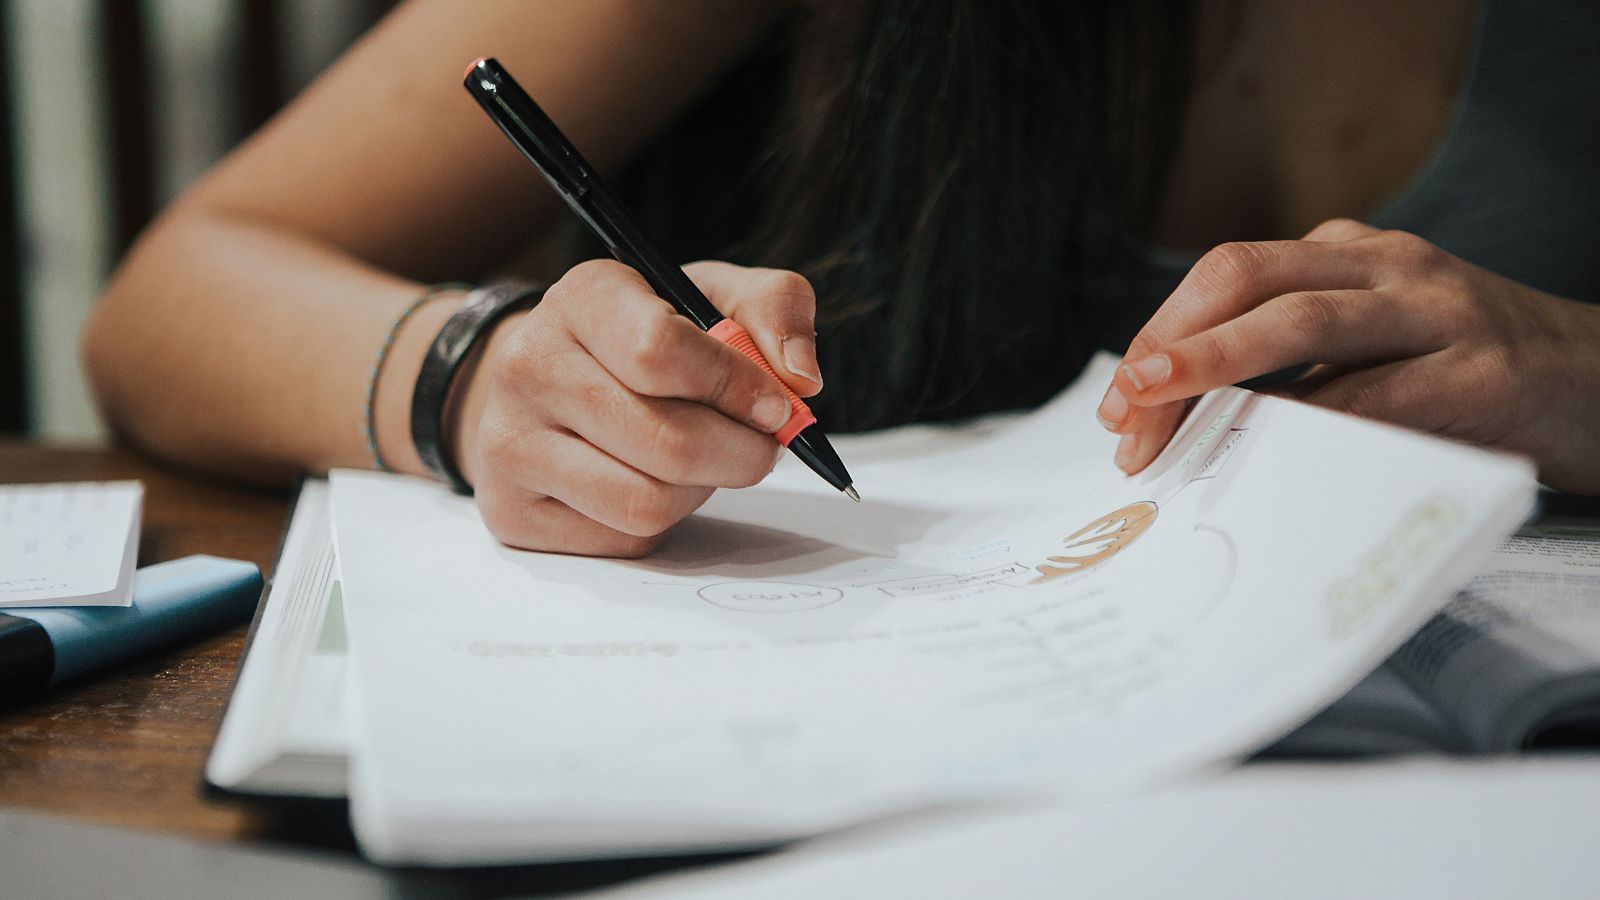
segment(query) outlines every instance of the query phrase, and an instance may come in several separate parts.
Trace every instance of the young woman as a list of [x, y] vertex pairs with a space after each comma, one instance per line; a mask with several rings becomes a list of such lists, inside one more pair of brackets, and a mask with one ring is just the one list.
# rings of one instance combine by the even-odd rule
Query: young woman
[[[1269, 0], [1086, 3], [877, 0], [412, 1], [401, 6], [289, 108], [188, 191], [148, 230], [112, 280], [86, 335], [86, 359], [104, 410], [119, 431], [157, 455], [259, 481], [372, 462], [424, 473], [410, 430], [411, 397], [427, 346], [463, 304], [464, 291], [427, 287], [451, 279], [485, 280], [567, 221], [568, 212], [460, 89], [461, 67], [479, 55], [497, 55], [603, 171], [624, 173], [683, 258], [713, 257], [685, 268], [721, 309], [746, 327], [787, 384], [809, 397], [832, 432], [1036, 404], [1066, 384], [1098, 345], [1128, 351], [1099, 415], [1123, 439], [1115, 463], [1130, 472], [1149, 464], [1198, 393], [1303, 362], [1319, 364], [1295, 390], [1311, 402], [1530, 455], [1551, 486], [1600, 494], [1600, 307], [1600, 219], [1599, 7], [1576, 0], [1366, 0], [1332, 5]], [[775, 465], [783, 395], [754, 365], [673, 314], [634, 271], [606, 259], [539, 271], [553, 283], [533, 309], [503, 318], [476, 343], [450, 388], [443, 438], [497, 536], [518, 547], [606, 555], [641, 555], [718, 488], [753, 484]]]

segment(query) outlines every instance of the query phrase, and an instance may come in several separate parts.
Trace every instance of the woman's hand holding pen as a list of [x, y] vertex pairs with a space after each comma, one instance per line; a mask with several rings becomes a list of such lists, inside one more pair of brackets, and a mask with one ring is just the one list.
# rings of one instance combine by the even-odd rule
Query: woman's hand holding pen
[[[716, 488], [753, 486], [772, 470], [783, 450], [772, 436], [789, 418], [790, 405], [780, 386], [748, 358], [702, 331], [658, 297], [633, 269], [606, 259], [576, 266], [551, 288], [537, 308], [502, 325], [492, 337], [457, 407], [456, 452], [490, 529], [502, 542], [522, 548], [590, 555], [637, 557], [649, 552], [671, 526], [698, 508]], [[813, 396], [821, 387], [814, 348], [814, 295], [805, 278], [790, 272], [702, 261], [684, 269], [723, 313], [745, 327], [784, 381], [800, 396]]]
[[1225, 244], [1206, 254], [1135, 339], [1098, 410], [1103, 425], [1123, 436], [1115, 464], [1132, 474], [1148, 465], [1174, 433], [1191, 399], [1213, 389], [1304, 363], [1316, 364], [1307, 376], [1280, 391], [1319, 405], [1530, 456], [1547, 485], [1576, 493], [1600, 493], [1600, 370], [1600, 309], [1537, 291], [1464, 262], [1411, 234], [1379, 230], [1352, 220], [1332, 220], [1298, 241]]

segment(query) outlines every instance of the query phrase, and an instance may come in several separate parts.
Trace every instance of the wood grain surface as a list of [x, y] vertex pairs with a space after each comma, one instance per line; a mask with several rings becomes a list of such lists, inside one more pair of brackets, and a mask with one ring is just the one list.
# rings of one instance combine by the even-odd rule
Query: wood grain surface
[[[41, 811], [64, 818], [226, 839], [272, 836], [277, 821], [239, 804], [208, 799], [201, 794], [201, 775], [238, 663], [247, 625], [241, 625], [196, 643], [157, 651], [60, 688], [22, 706], [0, 709], [0, 806]], [[128, 451], [41, 445], [18, 441], [0, 441], [0, 483], [140, 479], [146, 488], [139, 566], [198, 553], [249, 560], [269, 574], [288, 507], [288, 495], [242, 488], [166, 471]]]

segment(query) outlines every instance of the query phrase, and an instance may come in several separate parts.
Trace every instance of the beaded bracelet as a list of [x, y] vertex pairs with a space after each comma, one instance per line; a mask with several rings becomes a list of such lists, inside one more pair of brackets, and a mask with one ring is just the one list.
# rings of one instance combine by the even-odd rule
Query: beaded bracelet
[[391, 326], [378, 350], [370, 373], [364, 404], [364, 423], [366, 440], [375, 469], [388, 472], [394, 471], [383, 458], [379, 449], [376, 434], [376, 394], [383, 367], [400, 331], [411, 317], [423, 306], [429, 302], [451, 292], [470, 289], [472, 285], [462, 282], [449, 282], [429, 286], [425, 292], [405, 308]]

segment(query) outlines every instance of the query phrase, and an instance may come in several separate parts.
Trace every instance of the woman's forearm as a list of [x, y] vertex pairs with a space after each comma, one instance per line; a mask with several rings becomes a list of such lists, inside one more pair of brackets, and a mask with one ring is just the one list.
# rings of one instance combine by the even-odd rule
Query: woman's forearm
[[[286, 481], [298, 473], [343, 465], [371, 465], [362, 415], [373, 358], [399, 315], [433, 280], [489, 270], [522, 248], [562, 213], [558, 198], [491, 126], [461, 89], [461, 66], [488, 49], [514, 67], [601, 170], [620, 165], [766, 33], [789, 3], [713, 0], [645, 4], [628, 0], [547, 2], [411, 0], [401, 4], [296, 101], [198, 181], [142, 238], [111, 281], [87, 328], [83, 350], [92, 386], [111, 425], [129, 440], [169, 460], [258, 481]], [[377, 441], [386, 461], [401, 471], [422, 472], [409, 437], [409, 398], [423, 351], [460, 299], [427, 304], [399, 333], [378, 385]], [[477, 409], [469, 386], [460, 409]], [[469, 468], [471, 447], [455, 448]]]
[[[88, 323], [84, 344], [85, 364], [102, 410], [118, 433], [154, 454], [187, 465], [257, 481], [283, 482], [302, 472], [372, 464], [364, 428], [365, 395], [376, 352], [398, 316], [425, 288], [302, 237], [266, 225], [190, 208], [174, 210], [146, 234], [115, 275]], [[378, 442], [388, 463], [401, 471], [422, 472], [408, 435], [409, 394], [426, 345], [457, 303], [443, 298], [420, 309], [395, 338], [378, 387]]]

